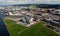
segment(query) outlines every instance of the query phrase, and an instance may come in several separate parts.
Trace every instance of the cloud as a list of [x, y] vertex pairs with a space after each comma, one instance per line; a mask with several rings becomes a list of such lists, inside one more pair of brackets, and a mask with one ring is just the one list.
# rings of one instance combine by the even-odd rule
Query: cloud
[[60, 0], [0, 0], [0, 5], [3, 4], [60, 4]]

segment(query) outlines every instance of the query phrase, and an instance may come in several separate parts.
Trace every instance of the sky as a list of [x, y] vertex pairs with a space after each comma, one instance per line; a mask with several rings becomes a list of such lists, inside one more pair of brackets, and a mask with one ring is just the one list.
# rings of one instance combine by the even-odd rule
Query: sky
[[60, 4], [60, 0], [0, 0], [0, 5], [4, 5], [15, 4]]

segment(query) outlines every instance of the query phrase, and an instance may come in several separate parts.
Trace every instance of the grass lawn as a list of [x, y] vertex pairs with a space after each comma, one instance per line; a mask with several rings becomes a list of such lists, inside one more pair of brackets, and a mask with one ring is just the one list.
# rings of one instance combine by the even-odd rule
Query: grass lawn
[[43, 26], [44, 23], [42, 22], [36, 24], [28, 28], [25, 27], [17, 24], [16, 25], [14, 21], [10, 20], [2, 19], [4, 20], [6, 24], [5, 24], [11, 36], [58, 36], [56, 33]]
[[3, 19], [7, 28], [7, 29], [11, 36], [19, 36], [19, 33], [17, 33], [25, 29], [26, 27], [18, 25], [19, 24], [15, 24], [15, 22], [11, 20]]

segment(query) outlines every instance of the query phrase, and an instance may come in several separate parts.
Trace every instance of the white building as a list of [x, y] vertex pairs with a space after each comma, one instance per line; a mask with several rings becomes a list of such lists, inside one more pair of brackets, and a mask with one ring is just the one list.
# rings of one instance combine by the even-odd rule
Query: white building
[[42, 13], [42, 16], [44, 16], [48, 15], [48, 13]]
[[29, 23], [33, 22], [34, 18], [30, 16], [26, 16], [21, 19], [24, 23]]
[[22, 15], [20, 12], [9, 12], [5, 13], [5, 15], [17, 16]]

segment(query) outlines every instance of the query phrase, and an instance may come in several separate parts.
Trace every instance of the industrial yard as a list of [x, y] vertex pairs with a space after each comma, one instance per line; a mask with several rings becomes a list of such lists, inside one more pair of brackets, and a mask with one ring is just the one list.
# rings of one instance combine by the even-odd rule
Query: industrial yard
[[30, 27], [28, 27], [28, 28], [14, 23], [14, 21], [10, 20], [3, 19], [5, 22], [6, 28], [7, 26], [8, 31], [10, 34], [10, 36], [60, 36], [58, 35], [53, 31], [42, 25], [47, 24], [43, 22], [42, 22], [35, 24]]
[[[3, 19], [3, 20], [5, 22], [5, 24], [9, 32], [11, 34], [11, 36], [17, 36], [18, 35], [18, 36], [20, 35], [20, 36], [24, 36], [25, 35], [26, 36], [30, 35], [30, 36], [37, 36], [37, 35], [40, 36], [41, 35], [41, 36], [59, 36], [60, 35], [60, 28], [56, 26], [60, 26], [60, 9], [55, 9], [55, 8], [40, 8], [34, 5], [33, 6], [28, 6], [28, 7], [27, 6], [22, 6], [22, 7], [21, 6], [6, 6], [6, 7], [2, 7], [0, 8], [1, 9], [0, 11], [5, 13], [3, 13], [5, 17]], [[1, 11], [1, 10], [3, 10], [3, 11]], [[16, 29], [16, 32], [15, 32]], [[4, 8], [2, 9], [2, 8]], [[19, 32], [19, 31], [21, 31]], [[36, 29], [36, 30], [35, 29]], [[45, 32], [46, 31], [46, 32]], [[33, 33], [33, 34], [32, 34]], [[54, 34], [54, 35], [53, 35]]]

